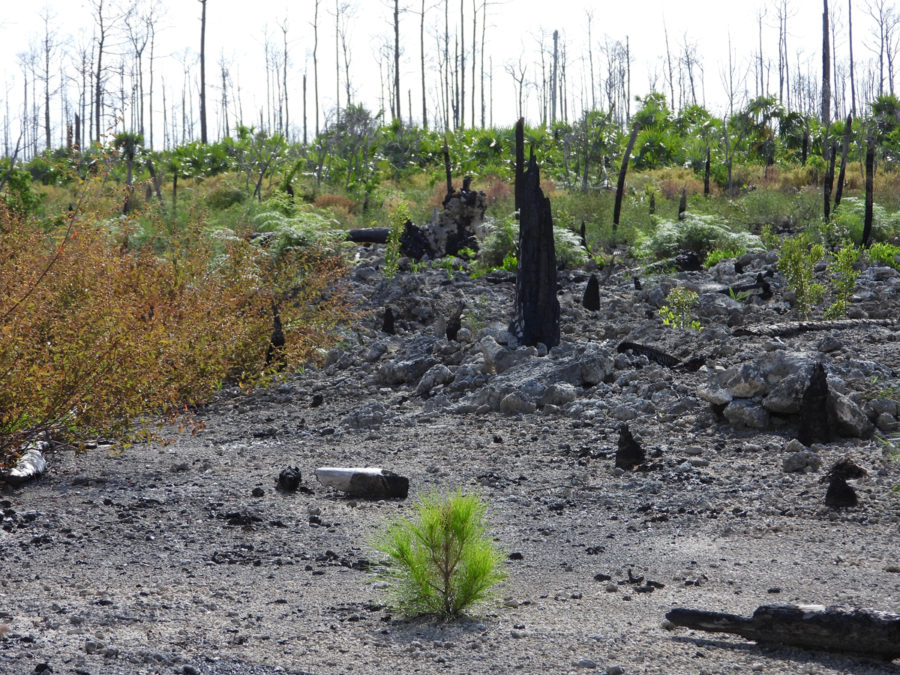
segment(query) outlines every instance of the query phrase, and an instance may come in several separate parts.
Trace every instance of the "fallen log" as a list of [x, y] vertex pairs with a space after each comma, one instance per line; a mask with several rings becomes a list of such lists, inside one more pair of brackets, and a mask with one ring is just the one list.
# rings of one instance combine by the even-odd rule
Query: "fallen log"
[[34, 479], [38, 478], [46, 472], [48, 465], [40, 450], [47, 450], [50, 446], [46, 441], [39, 441], [28, 446], [16, 462], [13, 468], [4, 474], [0, 473], [0, 479], [4, 479], [9, 485], [17, 486]]
[[849, 329], [863, 327], [888, 327], [900, 325], [900, 321], [896, 319], [846, 319], [844, 320], [829, 320], [805, 322], [791, 322], [783, 324], [756, 325], [737, 328], [733, 332], [733, 336], [788, 337], [807, 332]]
[[825, 651], [846, 653], [889, 660], [900, 658], [900, 615], [868, 609], [847, 609], [817, 605], [765, 605], [756, 609], [751, 618], [731, 614], [682, 608], [675, 608], [665, 615], [673, 625], [710, 632], [736, 634], [761, 644], [799, 647]]
[[347, 468], [343, 467], [322, 467], [315, 470], [316, 479], [323, 485], [345, 492], [349, 496], [373, 499], [406, 498], [408, 494], [409, 484], [408, 478], [380, 468], [364, 467]]

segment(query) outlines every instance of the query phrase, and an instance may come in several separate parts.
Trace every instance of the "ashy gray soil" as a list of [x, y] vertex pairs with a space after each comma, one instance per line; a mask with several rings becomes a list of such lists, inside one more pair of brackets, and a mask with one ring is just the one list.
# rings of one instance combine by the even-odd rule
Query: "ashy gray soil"
[[[781, 336], [755, 334], [746, 327], [791, 322], [789, 297], [770, 257], [749, 258], [741, 275], [733, 267], [644, 280], [637, 291], [629, 269], [600, 270], [601, 309], [591, 313], [580, 306], [588, 271], [560, 272], [563, 344], [546, 355], [502, 346], [515, 292], [510, 278], [498, 274], [475, 280], [438, 269], [381, 280], [377, 251], [365, 249], [352, 277], [356, 293], [376, 310], [321, 367], [288, 377], [273, 389], [249, 394], [225, 389], [171, 445], [117, 449], [103, 445], [80, 456], [60, 448], [47, 453], [50, 469], [43, 478], [20, 487], [1, 487], [0, 673], [565, 673], [900, 673], [900, 663], [756, 644], [734, 637], [665, 626], [665, 612], [678, 606], [750, 615], [761, 604], [809, 603], [900, 612], [900, 473], [895, 426], [900, 347], [896, 324], [845, 326]], [[446, 623], [398, 616], [371, 570], [371, 537], [388, 519], [408, 514], [424, 490], [478, 490], [488, 502], [493, 532], [508, 555], [508, 578], [495, 599], [461, 621]], [[856, 403], [863, 437], [844, 437], [798, 450], [796, 415], [758, 414], [761, 395], [738, 400], [730, 417], [709, 400], [717, 375], [777, 352], [809, 355], [829, 368], [829, 384]], [[775, 296], [764, 299], [702, 294], [701, 333], [665, 328], [656, 311], [669, 286], [747, 282], [768, 271]], [[355, 500], [317, 483], [312, 473], [320, 466], [378, 466], [406, 475], [411, 486], [408, 500]], [[850, 316], [876, 319], [900, 316], [900, 274], [881, 267], [862, 279]], [[857, 508], [826, 507], [824, 473], [844, 456], [867, 471], [851, 482], [860, 499]], [[648, 455], [643, 467], [633, 472], [613, 468], [620, 426], [626, 421]], [[698, 371], [660, 366], [644, 356], [615, 350], [623, 340], [654, 347], [679, 359], [705, 355], [707, 364]], [[301, 469], [303, 490], [287, 494], [274, 489], [278, 472], [291, 465]], [[396, 336], [381, 333], [382, 308], [390, 305], [396, 317]], [[462, 330], [453, 341], [446, 338], [447, 319], [462, 311]], [[600, 379], [580, 370], [591, 355]]]

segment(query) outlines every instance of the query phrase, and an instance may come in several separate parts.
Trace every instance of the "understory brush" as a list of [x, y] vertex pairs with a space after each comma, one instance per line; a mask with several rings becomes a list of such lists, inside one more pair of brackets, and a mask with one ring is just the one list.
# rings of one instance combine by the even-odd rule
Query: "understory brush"
[[[127, 226], [114, 236], [94, 219], [71, 212], [65, 229], [51, 236], [0, 206], [0, 359], [0, 462], [8, 461], [21, 444], [44, 431], [61, 441], [75, 443], [91, 437], [148, 438], [154, 419], [178, 414], [200, 403], [227, 380], [250, 385], [270, 377], [277, 367], [298, 367], [329, 345], [340, 322], [352, 315], [339, 286], [344, 264], [337, 257], [313, 250], [282, 249], [276, 253], [240, 237], [209, 238], [200, 223], [170, 240], [163, 256], [149, 246], [134, 251], [128, 244]], [[276, 318], [283, 325], [284, 343], [273, 362], [270, 346]]]

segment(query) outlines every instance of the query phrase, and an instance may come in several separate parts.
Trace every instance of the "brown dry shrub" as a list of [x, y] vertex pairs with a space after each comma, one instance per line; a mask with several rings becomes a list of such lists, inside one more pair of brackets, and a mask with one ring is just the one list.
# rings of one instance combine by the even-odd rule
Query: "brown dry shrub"
[[484, 190], [486, 195], [486, 202], [487, 206], [491, 206], [501, 201], [512, 199], [514, 190], [512, 185], [494, 174], [490, 174], [482, 179], [483, 187], [479, 188]]
[[314, 206], [321, 208], [331, 208], [343, 213], [350, 214], [355, 212], [356, 204], [353, 200], [343, 195], [331, 193], [324, 193], [315, 198]]
[[51, 238], [4, 208], [0, 212], [0, 412], [0, 462], [9, 461], [21, 444], [41, 432], [50, 432], [58, 441], [73, 442], [98, 435], [121, 438], [150, 433], [142, 420], [172, 416], [204, 400], [226, 380], [257, 384], [271, 372], [265, 360], [273, 325], [272, 303], [278, 303], [286, 340], [281, 361], [288, 367], [299, 366], [331, 343], [337, 324], [351, 315], [340, 291], [341, 262], [323, 255], [295, 253], [276, 261], [265, 251], [239, 238], [218, 246], [200, 236], [200, 224], [194, 236], [172, 242], [167, 258], [114, 245], [101, 227], [72, 215], [66, 231]]

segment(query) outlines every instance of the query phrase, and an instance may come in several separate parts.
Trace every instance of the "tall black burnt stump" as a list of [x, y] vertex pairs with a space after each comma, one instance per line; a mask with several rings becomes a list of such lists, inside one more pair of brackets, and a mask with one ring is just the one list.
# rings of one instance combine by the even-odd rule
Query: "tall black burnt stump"
[[548, 349], [560, 344], [560, 307], [557, 296], [557, 268], [553, 235], [553, 227], [550, 200], [544, 196], [540, 186], [539, 169], [532, 149], [528, 166], [523, 176], [521, 190], [516, 185], [516, 194], [520, 196], [519, 240], [518, 269], [516, 283], [516, 304], [514, 317], [508, 331], [517, 338], [519, 344], [534, 346], [542, 342]]

